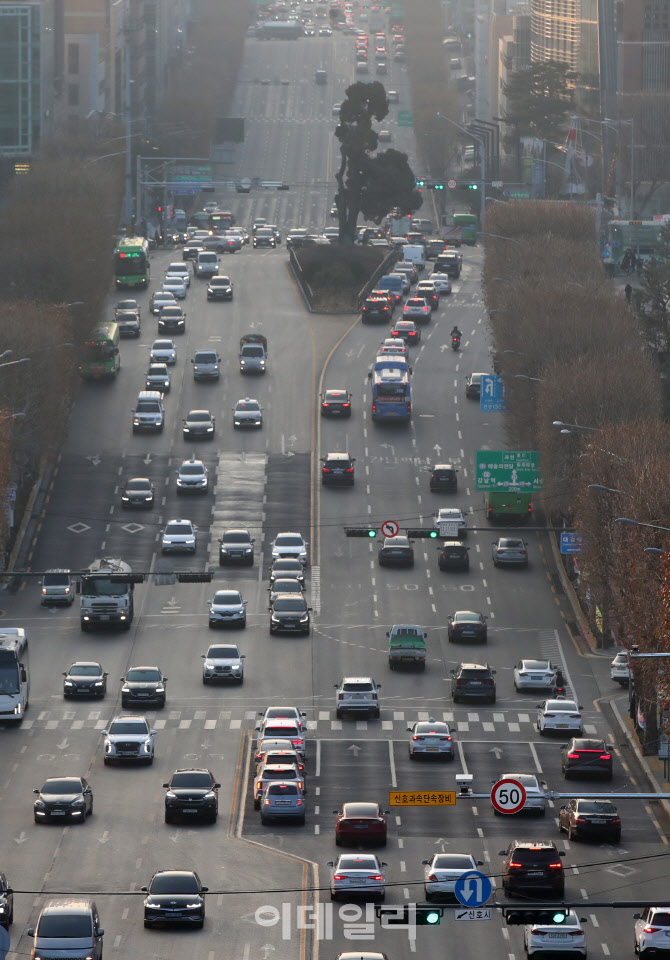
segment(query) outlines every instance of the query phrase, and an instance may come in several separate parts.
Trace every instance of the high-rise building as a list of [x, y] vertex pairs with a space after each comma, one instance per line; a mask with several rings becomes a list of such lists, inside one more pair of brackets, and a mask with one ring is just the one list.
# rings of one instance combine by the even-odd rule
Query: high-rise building
[[619, 92], [623, 94], [636, 94], [641, 92], [670, 90], [670, 0], [625, 0], [620, 6], [621, 39], [619, 65]]

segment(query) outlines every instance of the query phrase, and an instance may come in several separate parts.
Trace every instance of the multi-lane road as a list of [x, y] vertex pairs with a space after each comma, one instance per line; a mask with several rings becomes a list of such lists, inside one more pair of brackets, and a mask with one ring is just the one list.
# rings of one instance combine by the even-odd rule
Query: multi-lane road
[[[309, 316], [291, 280], [283, 245], [273, 251], [245, 249], [222, 262], [235, 283], [234, 303], [207, 304], [204, 283], [194, 280], [186, 300], [187, 330], [179, 339], [164, 433], [153, 436], [132, 435], [131, 414], [157, 327], [142, 293], [143, 336], [122, 344], [122, 368], [116, 383], [82, 385], [69, 432], [23, 565], [35, 571], [62, 565], [77, 571], [99, 556], [120, 556], [138, 570], [151, 571], [160, 555], [159, 534], [166, 521], [184, 515], [200, 527], [196, 557], [175, 560], [176, 569], [215, 569], [215, 584], [156, 586], [150, 577], [136, 592], [136, 617], [129, 633], [81, 633], [76, 609], [43, 610], [34, 579], [3, 601], [4, 622], [29, 631], [32, 654], [31, 708], [21, 729], [0, 729], [3, 821], [0, 866], [17, 892], [11, 957], [30, 954], [29, 927], [48, 893], [95, 892], [109, 955], [177, 960], [185, 949], [197, 960], [258, 960], [333, 957], [342, 950], [383, 950], [393, 960], [418, 952], [443, 957], [446, 943], [462, 957], [520, 957], [522, 928], [505, 928], [496, 912], [488, 922], [455, 922], [449, 910], [438, 928], [419, 929], [417, 941], [377, 925], [356, 929], [334, 911], [331, 934], [327, 862], [335, 857], [333, 810], [345, 800], [374, 800], [386, 807], [389, 789], [454, 789], [456, 773], [472, 773], [476, 792], [484, 792], [504, 772], [534, 773], [554, 791], [569, 788], [560, 771], [560, 741], [540, 738], [534, 725], [537, 694], [516, 694], [511, 669], [522, 656], [543, 656], [561, 664], [583, 711], [586, 732], [608, 739], [615, 754], [613, 792], [644, 789], [633, 759], [601, 710], [599, 698], [613, 694], [606, 663], [576, 647], [564, 625], [567, 612], [542, 540], [529, 533], [530, 566], [527, 571], [493, 569], [488, 531], [471, 534], [469, 574], [440, 573], [434, 541], [417, 541], [416, 566], [408, 571], [378, 568], [375, 542], [345, 538], [344, 525], [396, 519], [404, 526], [428, 525], [436, 505], [462, 505], [483, 526], [481, 497], [474, 490], [475, 450], [503, 448], [501, 419], [465, 399], [465, 374], [487, 368], [486, 323], [480, 288], [481, 249], [464, 249], [464, 271], [413, 349], [413, 419], [408, 429], [387, 429], [371, 423], [367, 370], [385, 331], [347, 317]], [[219, 196], [245, 226], [261, 214], [282, 227], [324, 227], [332, 200], [334, 151], [332, 104], [341, 100], [353, 72], [353, 37], [247, 43], [235, 114], [247, 117], [247, 138], [238, 155], [234, 175], [290, 182], [290, 192]], [[483, 862], [499, 893], [499, 853], [511, 838], [553, 839], [565, 853], [567, 896], [576, 900], [662, 898], [667, 876], [666, 843], [652, 806], [636, 800], [620, 802], [624, 834], [620, 846], [569, 843], [557, 833], [558, 802], [550, 802], [545, 820], [494, 817], [488, 801], [468, 799], [451, 808], [393, 810], [387, 848], [389, 904], [423, 898], [421, 861], [439, 850], [470, 853]], [[262, 827], [250, 796], [250, 750], [257, 714], [270, 704], [296, 704], [308, 714], [308, 787], [306, 825]], [[157, 664], [168, 678], [166, 709], [149, 714], [156, 736], [156, 763], [144, 769], [104, 767], [100, 732], [120, 709], [119, 677], [136, 664]], [[300, 530], [311, 543], [307, 592], [315, 613], [311, 637], [269, 637], [267, 603], [269, 544], [281, 530]], [[194, 868], [210, 889], [203, 932], [143, 930], [140, 888], [157, 868]], [[246, 654], [244, 687], [203, 687], [200, 657], [214, 636], [207, 627], [207, 598], [223, 584], [239, 588], [248, 602], [247, 628], [230, 636]], [[208, 766], [221, 783], [219, 823], [213, 826], [164, 825], [162, 784], [177, 767]], [[82, 827], [35, 826], [31, 793], [47, 776], [85, 775], [95, 791], [95, 815]], [[453, 765], [409, 763], [406, 726], [430, 715], [453, 725], [458, 754]], [[389, 671], [384, 633], [395, 622], [420, 623], [429, 630], [429, 658], [425, 675]], [[453, 706], [449, 674], [459, 660], [486, 660], [498, 671], [496, 706]], [[333, 685], [344, 675], [374, 676], [382, 685], [380, 720], [336, 720]], [[588, 909], [589, 954], [621, 958], [633, 953], [631, 912]], [[64, 702], [61, 673], [76, 659], [99, 660], [109, 674], [109, 694], [101, 703]], [[256, 538], [257, 561], [253, 569], [218, 569], [217, 537], [229, 525], [249, 526]], [[489, 642], [476, 650], [447, 644], [447, 614], [469, 607], [489, 615]], [[215, 487], [207, 497], [176, 497], [175, 470], [194, 450], [208, 465]], [[320, 489], [317, 460], [328, 451], [348, 451], [357, 458], [354, 489]], [[269, 340], [268, 372], [245, 380], [237, 367], [238, 340], [249, 331], [262, 332]], [[154, 511], [129, 515], [120, 509], [119, 485], [130, 476], [150, 476], [158, 488]], [[217, 418], [215, 441], [198, 445], [182, 440], [182, 416], [195, 407], [209, 407]], [[353, 393], [352, 419], [333, 423], [318, 417], [318, 389], [342, 386]], [[459, 493], [446, 498], [428, 492], [428, 469], [435, 460], [451, 460], [459, 466]], [[264, 406], [263, 430], [246, 433], [232, 429], [232, 407], [243, 396], [257, 397]], [[219, 383], [194, 383], [189, 359], [202, 347], [216, 347], [223, 359]], [[394, 63], [386, 83], [409, 105], [405, 69]], [[177, 253], [157, 252], [152, 259], [153, 289]], [[414, 155], [411, 132], [391, 122], [395, 145]], [[456, 321], [464, 334], [461, 353], [451, 352], [448, 333]], [[328, 69], [328, 86], [314, 85], [314, 70]], [[305, 929], [319, 903], [321, 931]]]

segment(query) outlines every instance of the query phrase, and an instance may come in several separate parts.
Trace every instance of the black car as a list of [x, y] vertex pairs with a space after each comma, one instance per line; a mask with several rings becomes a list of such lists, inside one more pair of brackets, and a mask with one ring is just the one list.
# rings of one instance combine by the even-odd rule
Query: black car
[[38, 796], [34, 803], [34, 818], [36, 823], [59, 821], [84, 822], [86, 817], [93, 812], [93, 794], [88, 782], [82, 777], [47, 778], [42, 788], [32, 790]]
[[479, 612], [469, 611], [457, 611], [448, 617], [448, 638], [449, 642], [465, 640], [471, 640], [483, 642], [487, 642], [487, 617]]
[[616, 807], [608, 800], [574, 798], [559, 809], [559, 831], [565, 831], [570, 841], [577, 839], [593, 839], [601, 841], [619, 842], [621, 838], [621, 821]]
[[144, 705], [153, 703], [162, 708], [166, 701], [166, 692], [165, 687], [167, 680], [158, 667], [150, 666], [137, 666], [129, 669], [125, 677], [122, 677], [121, 703], [123, 708], [135, 705]]
[[461, 263], [458, 253], [443, 252], [438, 255], [435, 262], [434, 272], [444, 273], [451, 277], [459, 279], [461, 271]]
[[13, 923], [13, 890], [9, 886], [5, 875], [0, 872], [0, 925], [7, 929]]
[[276, 245], [276, 236], [274, 230], [260, 226], [255, 232], [253, 236], [253, 247], [269, 247], [274, 249]]
[[321, 396], [321, 416], [347, 417], [351, 417], [351, 395], [347, 390], [341, 389], [330, 389], [325, 391]]
[[271, 635], [281, 632], [286, 632], [310, 634], [310, 615], [312, 608], [307, 606], [307, 602], [304, 596], [292, 594], [278, 594], [270, 608], [270, 624], [269, 631]]
[[561, 768], [566, 779], [570, 779], [574, 776], [599, 776], [609, 780], [612, 780], [612, 755], [604, 740], [593, 738], [573, 737], [561, 750]]
[[213, 439], [215, 428], [215, 419], [208, 410], [191, 410], [183, 421], [183, 435], [184, 439]]
[[106, 691], [108, 674], [104, 672], [100, 664], [92, 661], [80, 661], [72, 664], [67, 672], [63, 672], [64, 680], [64, 699], [70, 699], [76, 697], [89, 697], [104, 698]]
[[425, 247], [425, 251], [424, 255], [426, 260], [431, 260], [435, 259], [446, 250], [446, 241], [442, 240], [427, 240]]
[[398, 565], [414, 567], [414, 550], [408, 537], [400, 535], [393, 537], [386, 537], [378, 553], [378, 561], [380, 566]]
[[350, 457], [348, 453], [328, 453], [325, 457], [321, 458], [322, 464], [321, 476], [323, 485], [346, 485], [353, 486], [354, 482], [354, 468], [355, 458]]
[[210, 278], [207, 289], [207, 301], [214, 300], [233, 301], [233, 286], [229, 277], [221, 275], [215, 275]]
[[452, 541], [445, 541], [439, 550], [438, 565], [440, 570], [469, 570], [469, 550], [467, 546], [459, 541], [450, 540]]
[[371, 321], [378, 322], [391, 322], [393, 310], [389, 301], [386, 297], [375, 297], [371, 296], [364, 301], [361, 311], [361, 319], [363, 323]]
[[171, 823], [176, 818], [205, 820], [212, 823], [216, 822], [218, 814], [218, 790], [220, 786], [209, 770], [200, 768], [176, 769], [169, 783], [162, 784], [167, 791], [165, 798], [165, 823]]
[[249, 531], [245, 529], [232, 529], [224, 532], [223, 536], [219, 539], [219, 562], [221, 566], [230, 563], [239, 563], [251, 566], [254, 562], [254, 547], [255, 539], [250, 537]]
[[275, 560], [270, 571], [270, 584], [273, 585], [277, 579], [288, 578], [296, 579], [304, 587], [304, 567], [298, 558], [284, 557], [286, 558], [279, 558]]
[[452, 684], [452, 695], [454, 703], [459, 703], [469, 699], [486, 700], [492, 704], [496, 702], [496, 692], [495, 671], [485, 664], [461, 663], [455, 669], [450, 671], [453, 677]]
[[185, 332], [185, 322], [186, 318], [180, 306], [168, 306], [161, 307], [158, 317], [158, 330], [159, 334], [181, 334]]
[[153, 507], [154, 503], [154, 496], [155, 492], [153, 483], [147, 478], [131, 478], [127, 480], [121, 493], [121, 504], [123, 508], [140, 508], [149, 509]]
[[147, 894], [144, 904], [144, 926], [148, 928], [156, 924], [180, 924], [202, 928], [204, 924], [205, 914], [205, 906], [204, 895], [209, 888], [202, 885], [199, 877], [195, 872], [187, 870], [161, 870], [154, 874], [148, 887], [144, 886], [140, 889]]
[[564, 868], [561, 859], [563, 855], [553, 843], [538, 841], [528, 841], [512, 840], [505, 851], [499, 851], [503, 858], [501, 870], [503, 892], [508, 896], [520, 895], [527, 899], [558, 897], [562, 898], [564, 894]]
[[438, 492], [457, 493], [457, 472], [452, 464], [442, 463], [444, 464], [437, 464], [432, 468], [429, 486], [431, 491]]

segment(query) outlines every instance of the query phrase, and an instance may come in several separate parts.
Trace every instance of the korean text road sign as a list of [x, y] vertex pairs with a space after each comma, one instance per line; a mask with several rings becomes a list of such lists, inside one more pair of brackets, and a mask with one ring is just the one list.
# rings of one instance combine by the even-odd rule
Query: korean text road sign
[[476, 456], [476, 490], [481, 491], [520, 492], [533, 493], [542, 490], [542, 480], [539, 469], [541, 455], [535, 451], [502, 451], [478, 450]]
[[571, 532], [561, 532], [560, 547], [561, 554], [578, 554], [582, 552], [582, 539], [581, 535], [573, 531]]
[[389, 791], [389, 806], [454, 806], [456, 803], [456, 791], [447, 791], [439, 790], [437, 791]]
[[519, 781], [512, 778], [504, 778], [494, 784], [491, 791], [491, 801], [494, 808], [501, 814], [516, 814], [522, 809], [526, 801], [526, 792], [524, 787]]
[[397, 116], [397, 120], [398, 126], [405, 126], [409, 127], [413, 126], [413, 112], [406, 110], [399, 110]]
[[486, 412], [499, 412], [504, 410], [505, 406], [504, 387], [502, 376], [485, 374], [481, 379], [480, 406], [480, 410]]
[[396, 521], [388, 520], [383, 522], [381, 529], [383, 536], [388, 537], [394, 537], [398, 534], [399, 530], [399, 525]]
[[454, 920], [466, 921], [477, 920], [490, 920], [492, 917], [492, 912], [491, 908], [481, 908], [477, 909], [454, 909]]

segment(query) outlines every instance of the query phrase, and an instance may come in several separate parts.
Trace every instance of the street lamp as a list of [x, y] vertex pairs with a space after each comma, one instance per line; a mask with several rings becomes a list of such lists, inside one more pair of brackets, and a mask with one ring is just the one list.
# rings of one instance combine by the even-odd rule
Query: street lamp
[[670, 528], [651, 523], [642, 522], [627, 518], [616, 518], [614, 522], [626, 525], [645, 527], [666, 532], [670, 532]]
[[27, 414], [24, 412], [17, 412], [0, 418], [0, 422], [13, 419], [24, 418]]
[[622, 494], [622, 491], [614, 488], [611, 488], [601, 484], [589, 484], [587, 489], [591, 490], [607, 492], [617, 494]]
[[534, 382], [545, 382], [542, 378], [531, 377], [531, 376], [520, 374], [514, 375], [515, 380], [516, 379]]
[[0, 369], [13, 365], [24, 364], [22, 363], [30, 362], [31, 358], [23, 358], [14, 361], [10, 361], [0, 364]]
[[438, 112], [436, 115], [440, 119], [451, 124], [464, 134], [477, 142], [481, 148], [480, 154], [481, 164], [480, 171], [481, 175], [480, 196], [480, 227], [482, 231], [484, 230], [486, 203], [485, 193], [486, 177], [486, 149], [484, 140], [458, 124], [454, 121], [442, 115]]
[[[601, 428], [599, 428], [588, 426], [584, 426], [575, 424], [565, 423], [561, 421], [553, 421], [553, 426], [564, 428], [568, 428], [568, 433], [571, 430], [577, 430], [589, 432], [599, 432]], [[562, 430], [561, 432], [566, 432]]]

